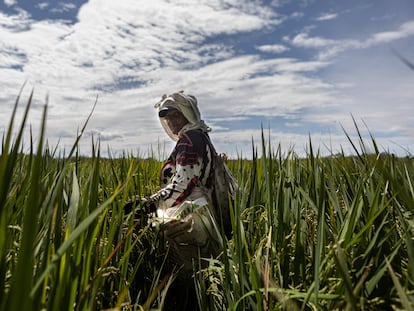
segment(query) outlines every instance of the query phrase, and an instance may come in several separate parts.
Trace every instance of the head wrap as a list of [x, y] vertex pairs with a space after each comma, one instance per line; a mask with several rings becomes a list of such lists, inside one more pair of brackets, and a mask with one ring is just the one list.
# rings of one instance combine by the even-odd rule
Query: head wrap
[[185, 132], [190, 130], [194, 130], [198, 129], [206, 133], [212, 130], [201, 118], [200, 112], [198, 108], [197, 99], [192, 95], [186, 94], [182, 91], [168, 95], [163, 95], [162, 99], [153, 106], [158, 109], [158, 113], [166, 108], [171, 108], [179, 110], [189, 122], [183, 127], [177, 135], [172, 133], [171, 129], [169, 127], [165, 118], [160, 118], [160, 121], [164, 129], [171, 139], [177, 141], [181, 134]]

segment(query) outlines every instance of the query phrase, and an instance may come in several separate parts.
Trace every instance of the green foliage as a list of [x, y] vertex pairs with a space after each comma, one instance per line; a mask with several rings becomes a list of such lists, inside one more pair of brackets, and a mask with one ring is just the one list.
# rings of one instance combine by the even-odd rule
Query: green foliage
[[[250, 161], [241, 158], [226, 161], [241, 186], [231, 204], [233, 236], [226, 242], [220, 257], [207, 259], [209, 266], [195, 273], [195, 282], [201, 310], [412, 310], [414, 306], [414, 247], [413, 242], [414, 220], [414, 162], [412, 158], [398, 158], [390, 154], [380, 153], [373, 137], [368, 147], [355, 123], [359, 141], [352, 142], [356, 156], [340, 154], [324, 157], [314, 152], [311, 139], [307, 158], [299, 158], [293, 151], [282, 155], [281, 148], [273, 149], [263, 133], [260, 153], [252, 142], [253, 157]], [[122, 207], [133, 195], [146, 196], [156, 192], [161, 163], [153, 158], [143, 159], [126, 154], [118, 158], [101, 158], [99, 143], [92, 141], [93, 153], [91, 158], [78, 157], [77, 145], [90, 116], [86, 121], [68, 156], [60, 157], [44, 143], [47, 105], [36, 146], [31, 142], [30, 154], [22, 154], [22, 138], [31, 102], [30, 96], [19, 128], [13, 138], [18, 99], [7, 131], [3, 136], [0, 167], [0, 310], [102, 310], [111, 308], [121, 310], [145, 310], [162, 307], [175, 274], [166, 264], [166, 247], [149, 223], [146, 213], [125, 215]]]
[[[127, 155], [121, 159], [101, 159], [98, 146], [93, 143], [93, 157], [81, 159], [76, 153], [78, 141], [85, 128], [87, 120], [68, 157], [64, 158], [54, 155], [44, 144], [44, 130], [46, 123], [46, 106], [36, 153], [31, 146], [31, 153], [25, 155], [20, 152], [22, 137], [31, 101], [30, 97], [21, 126], [14, 142], [12, 136], [14, 117], [19, 104], [17, 99], [9, 130], [3, 139], [0, 162], [0, 310], [98, 310], [128, 304], [131, 308], [135, 303], [129, 294], [134, 290], [137, 305], [144, 305], [157, 287], [157, 279], [161, 274], [163, 254], [155, 251], [157, 240], [149, 227], [146, 214], [136, 218], [131, 215], [124, 215], [122, 207], [131, 195], [148, 195], [156, 184], [154, 172], [159, 171], [161, 164], [153, 159], [139, 160]], [[151, 285], [147, 280], [154, 280]]]
[[411, 310], [414, 306], [413, 244], [414, 222], [414, 194], [413, 190], [414, 162], [412, 158], [398, 158], [390, 154], [380, 153], [373, 138], [371, 142], [375, 153], [368, 153], [369, 146], [363, 141], [361, 132], [355, 124], [359, 138], [359, 148], [353, 143], [356, 156], [351, 157], [340, 154], [324, 157], [314, 153], [310, 139], [308, 157], [299, 159], [293, 152], [286, 155], [281, 154], [280, 148], [273, 152], [269, 143], [262, 137], [262, 157], [255, 156], [252, 161], [234, 160], [230, 166], [242, 186], [234, 202], [233, 236], [214, 268], [205, 270], [204, 274], [218, 283], [223, 290], [215, 290], [211, 297], [217, 310], [380, 310], [398, 309]]

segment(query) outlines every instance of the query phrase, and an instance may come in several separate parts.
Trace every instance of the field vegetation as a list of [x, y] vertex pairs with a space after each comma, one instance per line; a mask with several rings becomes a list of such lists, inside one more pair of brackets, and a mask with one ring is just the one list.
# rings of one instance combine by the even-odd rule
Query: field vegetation
[[[240, 184], [232, 205], [232, 235], [217, 258], [207, 258], [208, 266], [195, 273], [194, 280], [201, 310], [414, 310], [414, 161], [410, 156], [400, 157], [379, 150], [374, 138], [364, 141], [356, 124], [360, 140], [351, 142], [354, 147], [354, 156], [341, 153], [324, 158], [314, 149], [310, 138], [307, 157], [301, 159], [293, 151], [283, 155], [279, 148], [273, 149], [265, 134], [258, 145], [252, 144], [253, 158], [248, 160], [241, 157], [226, 162]], [[10, 126], [3, 136], [0, 163], [0, 311], [33, 310], [145, 310], [161, 308], [166, 302], [166, 294], [177, 273], [166, 268], [165, 260], [168, 249], [151, 226], [145, 213], [124, 215], [123, 206], [133, 195], [146, 196], [158, 190], [158, 174], [162, 163], [153, 157], [145, 159], [126, 153], [118, 158], [101, 158], [99, 141], [92, 141], [93, 153], [88, 159], [77, 155], [77, 143], [85, 128], [80, 133], [67, 155], [59, 154], [45, 142], [46, 107], [39, 137], [30, 141], [30, 152], [23, 153], [22, 138], [31, 99], [29, 99], [23, 119], [14, 132], [14, 113], [10, 119]]]

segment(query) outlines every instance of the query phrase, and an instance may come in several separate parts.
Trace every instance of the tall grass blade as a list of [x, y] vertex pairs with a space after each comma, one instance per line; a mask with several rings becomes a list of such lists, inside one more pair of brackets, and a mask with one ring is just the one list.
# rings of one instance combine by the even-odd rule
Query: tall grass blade
[[414, 311], [414, 308], [412, 301], [411, 303], [408, 297], [398, 279], [388, 259], [386, 257], [385, 260], [393, 282], [400, 298], [401, 300], [402, 305], [404, 308], [404, 310], [410, 311]]
[[30, 191], [24, 209], [23, 218], [22, 239], [21, 237], [20, 247], [17, 259], [17, 263], [13, 277], [10, 292], [10, 301], [9, 306], [10, 310], [32, 310], [33, 306], [32, 297], [29, 296], [33, 280], [33, 252], [34, 242], [37, 231], [37, 217], [39, 213], [40, 201], [39, 203], [40, 186], [40, 177], [41, 173], [43, 142], [46, 123], [47, 104], [43, 111], [42, 122], [37, 151], [30, 174], [31, 183]]
[[36, 293], [42, 283], [47, 276], [65, 253], [72, 245], [81, 235], [84, 231], [88, 229], [89, 227], [104, 210], [113, 202], [120, 192], [124, 186], [120, 186], [119, 188], [114, 191], [113, 195], [97, 208], [77, 226], [73, 232], [69, 236], [62, 244], [53, 256], [51, 262], [46, 269], [39, 278], [33, 288], [30, 294], [33, 297]]

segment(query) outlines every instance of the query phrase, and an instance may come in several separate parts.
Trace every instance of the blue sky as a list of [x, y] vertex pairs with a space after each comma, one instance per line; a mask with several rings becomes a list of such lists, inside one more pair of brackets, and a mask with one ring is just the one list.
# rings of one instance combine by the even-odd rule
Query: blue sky
[[25, 81], [21, 102], [26, 101], [31, 90], [35, 89], [34, 104], [30, 114], [30, 123], [34, 131], [38, 127], [45, 98], [49, 96], [48, 133], [49, 145], [67, 149], [73, 144], [76, 134], [91, 110], [97, 96], [98, 103], [81, 144], [80, 153], [89, 154], [91, 147], [91, 137], [100, 139], [103, 153], [110, 147], [114, 155], [126, 152], [144, 155], [152, 148], [156, 150], [159, 143], [167, 154], [172, 146], [159, 123], [153, 106], [163, 94], [183, 90], [197, 96], [203, 119], [213, 128], [211, 135], [218, 150], [233, 156], [250, 156], [252, 139], [259, 144], [262, 126], [274, 146], [280, 145], [284, 153], [292, 149], [299, 155], [306, 155], [310, 136], [314, 148], [319, 148], [322, 154], [335, 153], [343, 149], [347, 154], [353, 151], [342, 128], [357, 142], [352, 115], [369, 143], [369, 130], [382, 150], [402, 155], [412, 154], [414, 149], [414, 72], [397, 57], [394, 51], [414, 63], [414, 2], [410, 0], [335, 1], [243, 0], [201, 0], [43, 1], [4, 0], [0, 4], [0, 105], [0, 132], [7, 128], [15, 98]]

